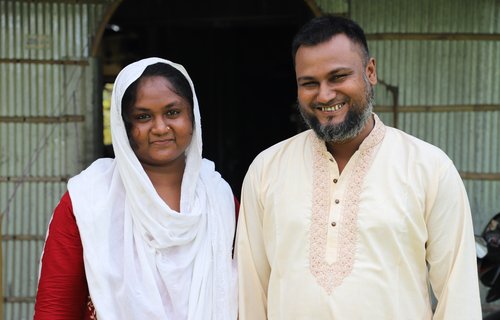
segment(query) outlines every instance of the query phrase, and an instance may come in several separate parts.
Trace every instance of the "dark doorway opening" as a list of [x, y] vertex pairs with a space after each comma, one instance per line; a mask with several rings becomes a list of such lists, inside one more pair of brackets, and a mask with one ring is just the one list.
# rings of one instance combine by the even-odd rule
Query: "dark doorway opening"
[[262, 150], [296, 133], [301, 126], [295, 107], [296, 91], [294, 72], [290, 51], [292, 37], [301, 25], [313, 15], [303, 0], [260, 0], [236, 1], [232, 0], [200, 1], [124, 0], [111, 19], [102, 41], [102, 49], [104, 82], [113, 82], [119, 70], [130, 62], [149, 56], [158, 56], [184, 65], [193, 80], [201, 109], [204, 157], [214, 161], [217, 169], [230, 184], [235, 195], [239, 196], [242, 180], [251, 161]]

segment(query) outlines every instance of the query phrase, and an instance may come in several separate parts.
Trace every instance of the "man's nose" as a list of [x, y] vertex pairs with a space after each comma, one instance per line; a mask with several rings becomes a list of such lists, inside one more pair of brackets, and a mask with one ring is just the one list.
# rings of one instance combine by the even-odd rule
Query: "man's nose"
[[336, 95], [336, 91], [334, 87], [334, 86], [327, 84], [321, 84], [319, 88], [319, 90], [317, 98], [317, 102], [320, 103], [325, 104], [329, 102], [334, 99], [335, 99]]

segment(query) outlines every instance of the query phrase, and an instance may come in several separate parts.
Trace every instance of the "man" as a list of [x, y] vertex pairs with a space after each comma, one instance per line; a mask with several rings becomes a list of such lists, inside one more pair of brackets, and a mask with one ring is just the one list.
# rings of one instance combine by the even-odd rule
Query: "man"
[[[385, 126], [373, 112], [373, 87], [377, 82], [375, 59], [370, 57], [363, 30], [351, 20], [332, 16], [323, 16], [312, 20], [299, 31], [293, 42], [293, 52], [298, 90], [299, 109], [306, 123], [312, 128], [265, 150], [252, 163], [244, 180], [237, 239], [240, 293], [239, 298], [240, 320], [281, 319], [374, 319], [389, 320], [456, 319], [472, 320], [481, 318], [472, 223], [467, 196], [461, 179], [451, 160], [438, 148], [393, 128]], [[432, 307], [429, 284], [437, 300], [435, 311]]]

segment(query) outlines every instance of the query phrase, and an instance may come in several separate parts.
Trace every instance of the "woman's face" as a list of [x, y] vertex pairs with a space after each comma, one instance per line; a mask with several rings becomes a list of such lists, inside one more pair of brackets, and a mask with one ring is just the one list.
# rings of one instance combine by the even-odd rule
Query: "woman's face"
[[140, 80], [137, 89], [136, 101], [130, 110], [129, 116], [131, 125], [130, 137], [132, 141], [132, 147], [141, 164], [145, 167], [165, 167], [179, 165], [183, 167], [185, 160], [184, 152], [191, 142], [193, 132], [192, 115], [192, 108], [187, 100], [173, 91], [170, 81], [160, 76], [150, 76]]

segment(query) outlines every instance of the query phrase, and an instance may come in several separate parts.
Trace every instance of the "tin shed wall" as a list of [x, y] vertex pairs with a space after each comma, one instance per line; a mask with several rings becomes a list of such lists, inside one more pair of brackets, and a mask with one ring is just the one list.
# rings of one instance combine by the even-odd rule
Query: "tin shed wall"
[[65, 190], [67, 178], [77, 173], [95, 157], [98, 124], [96, 120], [97, 92], [97, 69], [95, 60], [90, 57], [92, 41], [108, 3], [104, 1], [93, 1], [93, 3], [56, 1], [52, 2], [0, 1], [0, 209], [2, 223], [4, 319], [32, 319], [38, 276], [39, 261], [49, 220], [54, 209]]
[[[473, 215], [475, 230], [479, 234], [494, 213], [500, 212], [500, 43], [500, 1], [494, 0], [468, 1], [443, 0], [439, 1], [387, 0], [378, 1], [356, 0], [351, 1], [335, 0], [318, 0], [318, 4], [324, 12], [332, 12], [348, 15], [360, 24], [366, 32], [371, 53], [376, 58], [379, 83], [376, 88], [376, 105], [375, 110], [386, 124], [393, 125], [441, 148], [451, 157], [461, 174], [468, 193]], [[397, 101], [393, 98], [397, 89]]]

